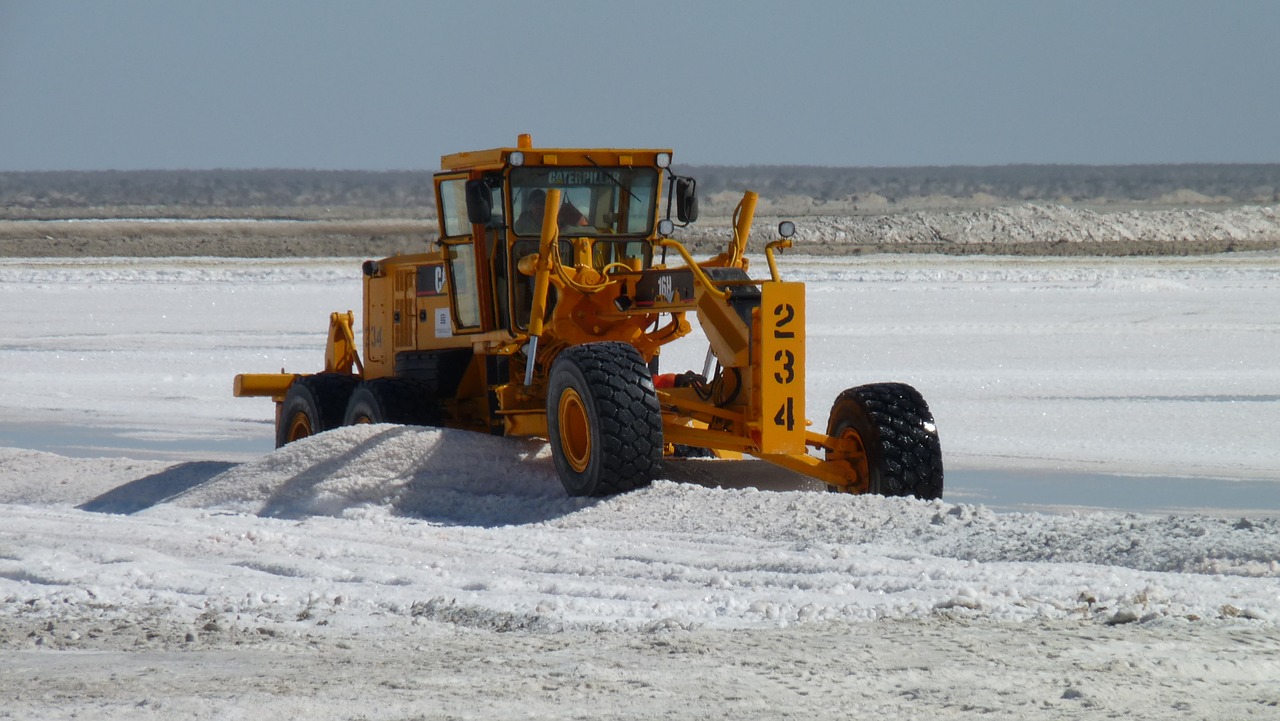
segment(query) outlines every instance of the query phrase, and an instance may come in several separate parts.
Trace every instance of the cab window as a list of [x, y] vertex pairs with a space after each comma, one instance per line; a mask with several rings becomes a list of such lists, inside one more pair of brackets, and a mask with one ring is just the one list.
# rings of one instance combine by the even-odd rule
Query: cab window
[[441, 181], [439, 185], [439, 211], [441, 230], [443, 237], [456, 237], [470, 235], [471, 229], [467, 214], [465, 190], [466, 177]]
[[650, 234], [656, 213], [658, 171], [653, 168], [619, 167], [567, 167], [522, 167], [512, 169], [509, 177], [515, 233], [522, 236], [536, 236], [540, 233], [547, 190], [556, 188], [561, 194], [561, 206], [556, 212], [562, 235], [582, 235], [613, 234], [641, 236]]
[[444, 246], [448, 262], [451, 286], [453, 290], [454, 318], [455, 326], [460, 329], [478, 327], [480, 322], [479, 299], [476, 277], [476, 268], [473, 243], [458, 243]]

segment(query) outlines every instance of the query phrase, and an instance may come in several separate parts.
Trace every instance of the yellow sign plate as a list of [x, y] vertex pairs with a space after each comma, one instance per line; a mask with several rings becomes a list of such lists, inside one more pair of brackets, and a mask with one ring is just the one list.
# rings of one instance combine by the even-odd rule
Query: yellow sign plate
[[760, 314], [760, 396], [761, 452], [767, 454], [803, 454], [805, 450], [806, 417], [805, 412], [805, 284], [797, 282], [765, 282], [762, 287]]

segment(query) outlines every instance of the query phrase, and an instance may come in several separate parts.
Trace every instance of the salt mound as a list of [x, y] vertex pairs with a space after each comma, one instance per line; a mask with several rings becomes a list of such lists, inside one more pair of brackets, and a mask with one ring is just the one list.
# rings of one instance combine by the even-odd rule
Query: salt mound
[[1257, 577], [1280, 577], [1280, 519], [1233, 519], [1202, 516], [1164, 516], [1111, 512], [1083, 514], [996, 513], [983, 506], [866, 495], [714, 489], [660, 481], [651, 487], [609, 499], [587, 510], [553, 521], [557, 528], [639, 532], [705, 539], [737, 538], [769, 543], [790, 542], [802, 547], [840, 553], [853, 549], [891, 549], [907, 558], [919, 554], [985, 563], [1067, 563], [1122, 567], [1145, 571]]
[[[540, 524], [548, 528], [699, 539], [733, 539], [831, 548], [886, 547], [966, 561], [1080, 563], [1130, 568], [1145, 571], [1267, 577], [1280, 576], [1280, 521], [1100, 513], [1086, 515], [996, 514], [985, 508], [935, 501], [805, 492], [763, 492], [754, 488], [728, 489], [659, 481], [637, 492], [601, 499], [569, 498], [560, 485], [546, 443], [498, 438], [466, 431], [366, 424], [339, 429], [290, 444], [258, 460], [229, 469], [171, 499], [176, 505], [282, 518], [404, 515], [446, 525], [486, 527]], [[742, 462], [720, 461], [728, 473]]]
[[544, 443], [498, 438], [465, 431], [382, 425], [361, 425], [336, 429], [285, 446], [255, 461], [236, 466], [171, 500], [181, 506], [218, 509], [271, 517], [341, 516], [370, 507], [380, 507], [396, 514], [453, 523], [486, 526], [534, 522], [574, 511], [588, 502], [566, 497]]

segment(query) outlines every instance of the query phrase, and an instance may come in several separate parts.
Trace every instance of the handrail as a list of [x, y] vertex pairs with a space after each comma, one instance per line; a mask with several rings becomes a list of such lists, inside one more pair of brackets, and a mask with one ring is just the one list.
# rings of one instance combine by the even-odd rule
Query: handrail
[[682, 257], [698, 281], [706, 288], [707, 292], [717, 299], [724, 300], [728, 299], [728, 293], [715, 287], [712, 281], [701, 267], [692, 257], [683, 245], [672, 239], [662, 239], [656, 242], [661, 247], [674, 248]]
[[785, 249], [792, 247], [792, 242], [790, 238], [783, 238], [767, 244], [765, 250], [767, 260], [771, 275], [773, 281], [780, 281], [780, 278], [776, 263], [774, 252], [774, 248]]

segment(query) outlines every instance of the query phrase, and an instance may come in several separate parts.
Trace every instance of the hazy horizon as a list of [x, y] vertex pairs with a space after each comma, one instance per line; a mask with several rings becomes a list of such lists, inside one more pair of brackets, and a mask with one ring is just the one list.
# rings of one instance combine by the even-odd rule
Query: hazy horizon
[[[1019, 168], [1126, 168], [1201, 167], [1280, 168], [1280, 161], [1227, 163], [1213, 162], [1099, 163], [1016, 163], [925, 165], [845, 165], [786, 163], [759, 163], [737, 164], [713, 163], [678, 163], [683, 171], [702, 169], [767, 169], [812, 168], [837, 171], [915, 171], [933, 169], [945, 170]], [[333, 168], [268, 166], [222, 167], [204, 167], [81, 168], [45, 169], [0, 169], [0, 174], [57, 173], [153, 173], [262, 172], [372, 173], [439, 173], [439, 167], [391, 168], [331, 167]], [[492, 147], [515, 147], [511, 144], [496, 144]], [[471, 148], [468, 150], [483, 150], [486, 148]]]
[[661, 0], [639, 6], [585, 1], [435, 3], [379, 0], [363, 3], [229, 0], [215, 3], [0, 0], [0, 171], [186, 169], [432, 170], [446, 153], [511, 145], [526, 131], [539, 146], [673, 147], [677, 164], [862, 168], [1046, 165], [1272, 164], [1280, 161], [1273, 120], [1280, 112], [1279, 74], [1280, 4], [1136, 0], [941, 2], [739, 2], [732, 7]]

